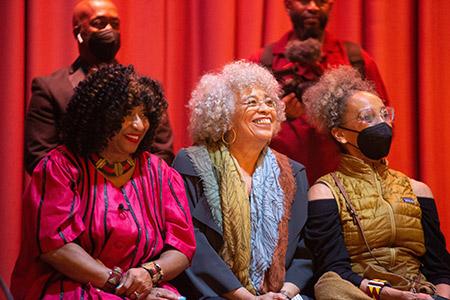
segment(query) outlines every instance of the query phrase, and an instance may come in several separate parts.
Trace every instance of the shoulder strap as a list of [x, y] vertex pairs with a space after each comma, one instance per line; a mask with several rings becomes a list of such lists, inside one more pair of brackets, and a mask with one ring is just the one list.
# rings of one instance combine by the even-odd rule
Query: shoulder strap
[[[349, 198], [345, 191], [345, 190], [342, 185], [335, 172], [331, 172], [331, 175], [344, 198], [346, 202], [346, 206], [348, 211], [352, 217], [353, 219], [353, 223], [358, 226], [362, 234], [365, 243], [367, 244], [363, 231], [362, 227], [360, 223], [359, 218], [356, 211], [354, 209], [350, 202]], [[369, 249], [370, 252], [370, 248], [367, 246]]]
[[263, 48], [263, 51], [261, 57], [260, 64], [265, 67], [269, 69], [273, 68], [272, 67], [273, 57], [274, 57], [273, 52], [274, 44], [276, 43], [272, 43], [267, 45]]
[[333, 178], [337, 186], [345, 199], [347, 209], [351, 215], [352, 216], [354, 225], [358, 225], [357, 226], [362, 236], [362, 238], [368, 250], [371, 255], [375, 260], [378, 263], [389, 272], [393, 272], [390, 270], [381, 263], [378, 260], [373, 254], [370, 247], [369, 246], [363, 230], [362, 225], [356, 212], [351, 204], [348, 196], [340, 181], [335, 172], [332, 172], [331, 175]]
[[362, 53], [362, 49], [360, 45], [356, 43], [349, 41], [343, 41], [343, 44], [345, 48], [349, 61], [353, 68], [357, 69], [363, 77], [364, 79], [365, 75], [365, 64]]
[[363, 230], [362, 225], [356, 212], [350, 202], [349, 198], [344, 189], [339, 179], [335, 173], [336, 172], [332, 172], [331, 175], [333, 178], [340, 191], [345, 199], [347, 208], [353, 219], [353, 223], [358, 227], [366, 247], [373, 259], [382, 267], [387, 271], [398, 275], [411, 282], [411, 279], [407, 278], [400, 274], [398, 274], [394, 272], [389, 268], [382, 263], [376, 258], [368, 244], [368, 243]]

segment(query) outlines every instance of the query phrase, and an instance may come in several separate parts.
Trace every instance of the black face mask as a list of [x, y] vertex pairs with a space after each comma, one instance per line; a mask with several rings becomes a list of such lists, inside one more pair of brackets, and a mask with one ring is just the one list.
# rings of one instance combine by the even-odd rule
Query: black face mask
[[107, 29], [99, 31], [92, 34], [89, 39], [88, 45], [91, 52], [96, 58], [103, 62], [109, 62], [114, 58], [120, 47], [120, 35], [115, 31], [111, 29]]
[[359, 133], [357, 140], [358, 147], [349, 143], [352, 146], [360, 150], [366, 157], [374, 160], [378, 160], [388, 155], [390, 149], [392, 138], [392, 129], [387, 123], [383, 122], [370, 127], [365, 128], [361, 131], [357, 131], [343, 127], [338, 128], [354, 132]]

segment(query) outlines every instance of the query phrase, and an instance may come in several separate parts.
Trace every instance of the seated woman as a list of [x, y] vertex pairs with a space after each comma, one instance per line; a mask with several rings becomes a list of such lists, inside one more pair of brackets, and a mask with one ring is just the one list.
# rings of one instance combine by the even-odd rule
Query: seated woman
[[159, 84], [146, 77], [138, 78], [132, 67], [117, 65], [103, 68], [79, 84], [69, 104], [63, 126], [63, 145], [50, 152], [40, 163], [33, 173], [30, 184], [23, 197], [23, 223], [22, 246], [12, 277], [12, 290], [16, 299], [125, 299], [148, 299], [158, 296], [164, 299], [178, 299], [179, 293], [166, 281], [173, 278], [189, 266], [195, 249], [195, 239], [183, 181], [179, 174], [158, 157], [147, 152], [154, 139], [156, 129], [167, 104]]
[[304, 167], [269, 148], [268, 144], [280, 127], [280, 123], [285, 120], [283, 105], [277, 95], [279, 91], [277, 82], [269, 72], [256, 64], [241, 61], [226, 65], [220, 73], [206, 74], [201, 79], [192, 95], [189, 105], [191, 112], [190, 134], [195, 146], [180, 151], [175, 158], [173, 166], [184, 178], [196, 233], [197, 249], [191, 267], [177, 279], [187, 285], [180, 288], [190, 299], [220, 297], [231, 299], [264, 299], [289, 299], [301, 292], [312, 276], [311, 261], [303, 244], [302, 235], [307, 213], [307, 193], [308, 185]]
[[317, 277], [322, 276], [315, 287], [316, 299], [431, 299], [435, 293], [445, 297], [450, 297], [450, 257], [445, 245], [445, 240], [440, 230], [436, 207], [431, 190], [423, 183], [409, 178], [403, 174], [389, 168], [386, 158], [389, 152], [392, 134], [393, 109], [384, 105], [382, 100], [378, 97], [372, 84], [361, 79], [359, 73], [350, 67], [341, 66], [324, 74], [317, 84], [306, 91], [303, 98], [308, 119], [317, 129], [330, 134], [341, 147], [340, 164], [337, 172], [323, 176], [312, 186], [308, 194], [309, 202], [306, 242], [314, 255], [314, 264]]

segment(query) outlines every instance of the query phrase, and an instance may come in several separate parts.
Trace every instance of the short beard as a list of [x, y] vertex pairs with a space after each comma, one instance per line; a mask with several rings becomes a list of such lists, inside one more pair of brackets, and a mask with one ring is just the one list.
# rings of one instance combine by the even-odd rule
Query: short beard
[[305, 40], [309, 38], [319, 39], [322, 35], [326, 26], [328, 19], [328, 17], [319, 17], [319, 23], [320, 23], [319, 27], [311, 28], [305, 28], [303, 22], [303, 18], [300, 16], [295, 14], [291, 14], [291, 20], [295, 31], [297, 35], [300, 40]]

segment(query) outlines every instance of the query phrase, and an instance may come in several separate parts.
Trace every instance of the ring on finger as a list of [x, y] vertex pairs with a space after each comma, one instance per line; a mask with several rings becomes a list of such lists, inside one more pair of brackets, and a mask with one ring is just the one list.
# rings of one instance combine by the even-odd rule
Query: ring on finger
[[155, 297], [160, 297], [160, 293], [158, 292], [157, 291], [155, 295], [157, 296]]
[[140, 296], [140, 294], [138, 292], [134, 291], [134, 294], [136, 297], [137, 300]]

